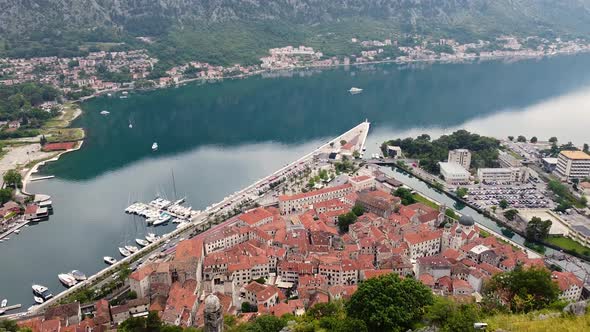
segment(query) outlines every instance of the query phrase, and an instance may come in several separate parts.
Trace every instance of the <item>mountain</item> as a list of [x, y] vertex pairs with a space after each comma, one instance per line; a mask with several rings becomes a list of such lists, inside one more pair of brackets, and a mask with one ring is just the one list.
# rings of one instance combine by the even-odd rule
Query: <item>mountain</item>
[[119, 27], [132, 33], [161, 32], [173, 26], [186, 26], [239, 20], [248, 21], [271, 21], [307, 24], [321, 23], [354, 17], [365, 17], [374, 19], [395, 21], [401, 26], [418, 26], [422, 24], [447, 25], [476, 30], [493, 28], [508, 31], [524, 27], [538, 27], [573, 32], [590, 32], [590, 0], [375, 0], [162, 0], [0, 0], [0, 32], [20, 35], [47, 29], [72, 29], [102, 27]]
[[[414, 33], [436, 37], [450, 37], [466, 40], [507, 34], [561, 36], [583, 36], [590, 33], [590, 0], [325, 0], [73, 0], [0, 0], [0, 55], [68, 54], [75, 53], [84, 42], [129, 42], [129, 37], [140, 36], [162, 37], [170, 46], [178, 42], [172, 34], [212, 34], [221, 39], [241, 34], [249, 34], [244, 38], [267, 38], [263, 46], [307, 41], [318, 35], [325, 37], [333, 33], [348, 37], [357, 35], [376, 38], [387, 33]], [[204, 42], [203, 38], [192, 35], [188, 40], [181, 36], [182, 42]], [[331, 44], [329, 38], [320, 42]]]

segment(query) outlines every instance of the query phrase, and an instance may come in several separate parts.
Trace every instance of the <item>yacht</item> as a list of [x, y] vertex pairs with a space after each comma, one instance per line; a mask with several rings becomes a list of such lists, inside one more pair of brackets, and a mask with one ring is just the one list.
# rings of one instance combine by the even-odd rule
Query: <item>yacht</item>
[[110, 114], [110, 112], [106, 110], [104, 110], [99, 113], [102, 115], [106, 115]]
[[53, 296], [47, 287], [40, 285], [33, 285], [32, 287], [34, 295], [39, 297], [43, 299], [45, 301], [53, 297]]
[[154, 142], [152, 146], [152, 150], [155, 151], [158, 149], [158, 143], [156, 142]]
[[109, 256], [104, 256], [103, 259], [107, 264], [111, 265], [116, 263], [118, 261], [114, 258]]
[[140, 240], [139, 238], [135, 240], [137, 244], [138, 244], [143, 247], [148, 246], [150, 243], [148, 241], [141, 239]]
[[125, 248], [128, 251], [132, 254], [137, 252], [139, 250], [138, 247], [129, 245], [126, 245]]
[[77, 284], [77, 282], [76, 278], [69, 274], [68, 274], [63, 273], [58, 275], [58, 278], [63, 285], [69, 288]]
[[33, 300], [34, 298], [35, 303], [40, 304], [44, 303], [45, 302], [43, 298], [42, 297], [34, 296], [33, 295]]
[[145, 238], [147, 241], [151, 243], [156, 241], [158, 237], [153, 233], [148, 233]]
[[7, 304], [8, 300], [6, 299], [4, 299], [0, 304], [0, 308], [3, 308], [7, 306]]
[[120, 247], [118, 249], [121, 255], [125, 257], [127, 257], [131, 255], [131, 251], [130, 253], [126, 248]]
[[364, 89], [353, 87], [348, 91], [352, 94], [357, 94], [362, 92], [363, 90]]
[[87, 279], [86, 275], [80, 271], [78, 270], [72, 270], [70, 273], [70, 275], [74, 277], [75, 279], [79, 281], [83, 281]]

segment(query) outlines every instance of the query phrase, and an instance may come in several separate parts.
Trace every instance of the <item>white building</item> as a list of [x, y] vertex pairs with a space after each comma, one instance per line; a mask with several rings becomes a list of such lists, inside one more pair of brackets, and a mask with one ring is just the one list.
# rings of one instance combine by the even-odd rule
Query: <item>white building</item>
[[557, 284], [561, 292], [559, 298], [566, 301], [571, 302], [578, 301], [581, 297], [583, 285], [583, 282], [579, 279], [571, 272], [563, 272], [554, 271], [552, 274], [552, 278]]
[[282, 214], [296, 213], [314, 204], [334, 199], [338, 199], [343, 197], [352, 192], [353, 186], [349, 183], [334, 187], [329, 187], [314, 191], [292, 195], [285, 195], [279, 196], [279, 209]]
[[556, 170], [557, 174], [561, 177], [562, 180], [581, 179], [585, 178], [590, 176], [590, 155], [582, 151], [561, 151], [559, 155]]
[[480, 182], [491, 183], [501, 183], [508, 184], [518, 182], [525, 182], [528, 180], [529, 174], [526, 167], [512, 167], [508, 168], [482, 168], [478, 169], [477, 173], [477, 177]]
[[444, 162], [439, 162], [440, 170], [441, 175], [442, 175], [447, 183], [451, 184], [455, 184], [464, 183], [469, 181], [470, 173], [458, 163]]
[[471, 160], [471, 154], [469, 150], [465, 149], [457, 149], [453, 150], [450, 150], [448, 154], [448, 162], [451, 163], [459, 164], [460, 165], [464, 168], [468, 170], [470, 168]]
[[375, 189], [375, 184], [376, 182], [374, 177], [373, 176], [365, 175], [349, 178], [349, 183], [353, 186], [353, 190], [357, 192], [359, 191], [366, 190], [370, 190]]

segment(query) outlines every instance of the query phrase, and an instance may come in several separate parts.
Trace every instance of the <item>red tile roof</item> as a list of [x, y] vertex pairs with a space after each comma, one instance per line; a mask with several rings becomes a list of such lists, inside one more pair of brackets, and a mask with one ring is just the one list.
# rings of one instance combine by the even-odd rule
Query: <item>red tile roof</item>
[[238, 216], [238, 219], [248, 224], [249, 225], [253, 225], [267, 218], [272, 218], [273, 215], [269, 212], [267, 211], [263, 208], [257, 208], [252, 210], [251, 210]]
[[75, 148], [76, 144], [76, 142], [62, 142], [58, 143], [49, 143], [44, 145], [42, 149], [44, 151], [58, 151], [69, 150]]

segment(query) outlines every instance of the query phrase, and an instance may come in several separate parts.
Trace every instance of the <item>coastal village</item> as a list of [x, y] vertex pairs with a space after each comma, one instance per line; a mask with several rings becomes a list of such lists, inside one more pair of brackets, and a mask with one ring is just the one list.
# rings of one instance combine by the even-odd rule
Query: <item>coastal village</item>
[[[186, 327], [205, 327], [207, 331], [222, 331], [223, 315], [235, 315], [238, 321], [247, 322], [261, 315], [282, 316], [286, 314], [300, 316], [316, 304], [349, 299], [364, 281], [388, 274], [419, 280], [435, 294], [467, 302], [478, 302], [482, 300], [483, 285], [495, 275], [523, 267], [547, 268], [543, 257], [483, 230], [470, 215], [458, 215], [445, 206], [422, 197], [421, 201], [408, 204], [401, 193], [412, 191], [376, 165], [361, 165], [352, 158], [363, 150], [357, 143], [343, 142], [330, 144], [330, 150], [315, 154], [309, 167], [309, 179], [322, 179], [301, 190], [282, 195], [280, 186], [268, 194], [275, 201], [242, 212], [200, 234], [179, 242], [174, 248], [153, 255], [128, 276], [127, 282], [134, 299], [114, 304], [103, 299], [90, 303], [73, 302], [50, 307], [43, 313], [18, 322], [19, 326], [30, 328], [34, 331], [110, 331], [131, 317], [143, 317], [154, 311], [165, 324]], [[582, 298], [583, 282], [571, 272], [553, 271], [551, 275], [560, 292], [559, 298], [572, 303]]]
[[[590, 51], [590, 46], [580, 40], [563, 41], [559, 38], [551, 41], [543, 38], [531, 37], [520, 39], [509, 36], [499, 38], [493, 42], [481, 40], [477, 43], [462, 44], [452, 39], [442, 39], [435, 41], [422, 40], [419, 36], [410, 36], [411, 43], [391, 39], [368, 41], [362, 41], [352, 37], [350, 44], [359, 46], [363, 49], [360, 53], [342, 57], [326, 56], [319, 50], [304, 46], [275, 48], [269, 50], [269, 55], [260, 59], [260, 64], [248, 66], [239, 65], [223, 66], [208, 64], [197, 60], [168, 69], [163, 77], [155, 77], [150, 75], [158, 61], [144, 50], [113, 52], [100, 51], [90, 53], [86, 56], [68, 58], [48, 57], [24, 59], [0, 59], [0, 84], [11, 85], [32, 81], [46, 83], [60, 88], [65, 93], [76, 99], [99, 93], [116, 91], [121, 89], [163, 87], [174, 85], [197, 79], [218, 79], [226, 77], [239, 77], [259, 73], [263, 71], [304, 67], [326, 67], [384, 61], [406, 62], [423, 61], [466, 61], [476, 59], [488, 59], [508, 57], [525, 58], [547, 56], [563, 53], [576, 53]], [[531, 48], [529, 40], [535, 40], [535, 47]]]

